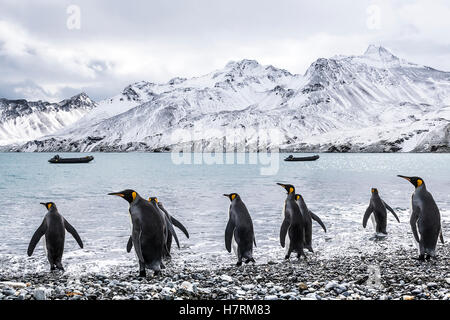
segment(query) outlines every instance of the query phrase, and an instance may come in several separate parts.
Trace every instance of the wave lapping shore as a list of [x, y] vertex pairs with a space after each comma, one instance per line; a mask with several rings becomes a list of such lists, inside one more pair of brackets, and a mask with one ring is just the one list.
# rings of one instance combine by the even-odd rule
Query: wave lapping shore
[[128, 299], [133, 300], [170, 299], [236, 299], [265, 300], [409, 300], [450, 300], [450, 268], [449, 263], [450, 251], [447, 244], [439, 248], [439, 256], [437, 260], [422, 262], [412, 259], [417, 253], [413, 250], [400, 250], [390, 253], [368, 254], [327, 258], [310, 255], [307, 261], [270, 261], [265, 264], [248, 265], [240, 267], [228, 266], [211, 269], [177, 265], [170, 263], [160, 276], [149, 275], [145, 278], [138, 278], [134, 267], [128, 266], [116, 266], [107, 273], [89, 273], [75, 276], [69, 273], [50, 272], [32, 273], [18, 276], [6, 270], [0, 271], [0, 300], [45, 300], [49, 299], [78, 300]]

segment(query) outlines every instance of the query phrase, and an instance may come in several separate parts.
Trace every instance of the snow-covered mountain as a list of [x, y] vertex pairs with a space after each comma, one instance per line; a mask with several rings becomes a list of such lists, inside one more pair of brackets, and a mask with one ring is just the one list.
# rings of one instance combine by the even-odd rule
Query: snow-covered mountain
[[[310, 66], [304, 75], [298, 75], [270, 66], [264, 66], [253, 60], [245, 60], [229, 63], [222, 69], [202, 76], [189, 79], [175, 78], [164, 84], [141, 82], [130, 85], [119, 95], [103, 101], [77, 121], [50, 135], [21, 145], [9, 146], [9, 150], [32, 151], [122, 151], [145, 150], [153, 151], [170, 150], [176, 145], [190, 145], [195, 141], [194, 150], [219, 150], [222, 142], [231, 143], [226, 129], [233, 128], [241, 130], [240, 138], [247, 147], [256, 147], [259, 133], [277, 129], [281, 134], [281, 141], [271, 140], [269, 147], [276, 145], [285, 150], [299, 151], [378, 152], [401, 151], [450, 151], [450, 73], [411, 63], [397, 57], [382, 47], [370, 46], [361, 56], [336, 56], [329, 59], [320, 58]], [[182, 128], [186, 134], [174, 138], [173, 133]], [[267, 148], [258, 144], [259, 149]]]
[[33, 102], [24, 100], [14, 100], [0, 99], [0, 145], [24, 142], [51, 134], [77, 121], [95, 107], [95, 104], [84, 92], [69, 99], [56, 103], [52, 103], [40, 101]]

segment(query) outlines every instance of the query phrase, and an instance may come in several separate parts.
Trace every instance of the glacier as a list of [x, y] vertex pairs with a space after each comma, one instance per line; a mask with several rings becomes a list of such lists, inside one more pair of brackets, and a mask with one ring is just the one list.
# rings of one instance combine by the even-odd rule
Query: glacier
[[[297, 152], [450, 152], [450, 73], [409, 62], [396, 56], [382, 46], [370, 45], [364, 54], [356, 56], [338, 56], [316, 59], [302, 76], [270, 65], [264, 66], [253, 60], [231, 61], [224, 68], [199, 77], [172, 79], [166, 83], [138, 82], [130, 85], [114, 97], [94, 103], [86, 96], [90, 103], [75, 105], [68, 111], [58, 104], [43, 110], [36, 107], [13, 119], [3, 120], [4, 108], [0, 101], [0, 143], [2, 150], [35, 152], [48, 151], [106, 152], [151, 151], [157, 152], [183, 149], [189, 151], [232, 151], [237, 139], [228, 139], [229, 129], [236, 129], [241, 151], [279, 150]], [[277, 129], [280, 136], [262, 145], [258, 143], [259, 133]]]

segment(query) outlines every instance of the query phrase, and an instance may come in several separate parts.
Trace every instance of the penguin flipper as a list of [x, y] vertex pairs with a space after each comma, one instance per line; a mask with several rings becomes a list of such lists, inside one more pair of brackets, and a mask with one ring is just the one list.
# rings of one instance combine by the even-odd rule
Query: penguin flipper
[[[175, 231], [173, 227], [172, 220], [172, 218], [165, 208], [161, 202], [158, 202], [158, 206], [159, 208], [163, 213], [165, 220], [166, 226], [167, 224], [168, 231], [173, 237], [174, 238], [178, 248], [180, 248], [179, 241]], [[167, 247], [166, 249], [168, 254], [170, 251], [171, 250], [167, 250]]]
[[285, 243], [286, 235], [290, 225], [290, 223], [289, 219], [284, 219], [280, 229], [280, 243], [283, 248], [285, 247]]
[[314, 220], [323, 228], [324, 232], [327, 232], [327, 230], [324, 224], [320, 218], [312, 212], [309, 209], [309, 212], [311, 216], [312, 219]]
[[142, 233], [142, 231], [139, 231], [138, 236], [133, 238], [133, 244], [135, 248], [135, 251], [138, 257], [139, 261], [142, 261], [140, 262], [145, 263], [145, 261], [143, 257], [142, 251], [140, 238]]
[[175, 226], [183, 232], [187, 238], [189, 238], [189, 234], [186, 228], [176, 219], [172, 216], [170, 216], [170, 219], [173, 225]]
[[417, 229], [417, 223], [419, 216], [419, 211], [418, 207], [414, 207], [413, 205], [413, 210], [411, 214], [410, 221], [410, 223], [414, 237], [417, 243], [419, 243], [420, 242]]
[[440, 234], [440, 240], [442, 244], [444, 244], [444, 240], [442, 230], [442, 229], [441, 227]]
[[257, 247], [256, 242], [256, 240], [254, 236], [253, 238], [253, 242], [255, 246], [256, 247]]
[[64, 224], [65, 228], [74, 238], [77, 242], [81, 249], [82, 247], [83, 249], [83, 243], [79, 235], [74, 227], [65, 219], [64, 220]]
[[126, 246], [127, 253], [130, 253], [133, 246], [133, 244], [132, 237], [130, 236], [128, 241], [127, 244], [127, 248]]
[[385, 204], [386, 209], [390, 211], [394, 216], [399, 223], [400, 223], [400, 221], [398, 217], [394, 211], [388, 204], [383, 201], [384, 206]]
[[233, 235], [235, 227], [235, 225], [231, 218], [229, 220], [226, 227], [225, 234], [225, 245], [228, 252], [231, 252], [232, 242]]
[[363, 227], [366, 228], [368, 219], [373, 211], [373, 208], [371, 203], [366, 210], [363, 218]]
[[171, 221], [168, 215], [169, 214], [165, 215], [165, 219], [168, 230], [168, 231], [175, 240], [176, 243], [178, 248], [180, 248], [179, 242], [178, 238], [174, 229]]
[[31, 239], [29, 244], [27, 252], [28, 256], [31, 256], [37, 244], [41, 238], [45, 233], [47, 229], [47, 224], [45, 220], [44, 220], [37, 230], [36, 230]]

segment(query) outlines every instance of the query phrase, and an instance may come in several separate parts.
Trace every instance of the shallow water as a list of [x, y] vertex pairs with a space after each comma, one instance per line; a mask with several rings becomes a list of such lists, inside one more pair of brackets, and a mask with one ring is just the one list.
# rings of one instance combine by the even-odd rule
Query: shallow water
[[[180, 230], [178, 234], [182, 249], [172, 248], [174, 263], [206, 267], [216, 264], [235, 262], [235, 258], [224, 249], [224, 232], [228, 217], [229, 200], [221, 194], [235, 192], [240, 194], [253, 219], [257, 244], [254, 253], [257, 262], [282, 259], [284, 254], [278, 239], [283, 202], [286, 196], [285, 191], [275, 183], [280, 182], [295, 184], [298, 193], [302, 194], [309, 208], [321, 218], [329, 230], [325, 234], [318, 224], [313, 223], [313, 246], [316, 255], [329, 256], [391, 250], [412, 247], [412, 235], [409, 225], [409, 208], [413, 186], [403, 179], [397, 178], [397, 174], [422, 176], [440, 208], [445, 232], [448, 228], [450, 205], [450, 154], [321, 154], [320, 160], [313, 162], [279, 162], [279, 171], [274, 175], [260, 175], [260, 165], [243, 164], [203, 165], [189, 164], [175, 165], [169, 153], [96, 153], [94, 161], [88, 164], [57, 165], [46, 162], [53, 155], [46, 153], [0, 153], [0, 260], [2, 269], [17, 272], [46, 271], [48, 266], [42, 244], [38, 245], [32, 258], [26, 257], [26, 249], [33, 233], [47, 212], [39, 202], [53, 201], [64, 216], [78, 231], [85, 244], [85, 249], [80, 249], [70, 234], [66, 234], [66, 246], [63, 262], [68, 272], [103, 271], [116, 265], [136, 265], [135, 254], [127, 254], [125, 248], [130, 232], [128, 204], [120, 198], [108, 196], [108, 192], [133, 188], [143, 197], [157, 196], [169, 212], [186, 226], [191, 236], [187, 240]], [[374, 232], [370, 222], [366, 230], [362, 226], [362, 217], [370, 200], [370, 187], [377, 187], [382, 198], [398, 213], [401, 223], [397, 223], [392, 215], [388, 213], [388, 236], [384, 241], [371, 241]], [[71, 154], [59, 154], [63, 156], [79, 156]], [[280, 160], [287, 155], [279, 154]]]

